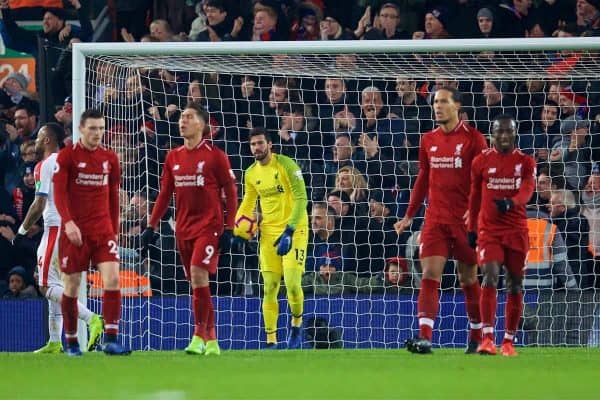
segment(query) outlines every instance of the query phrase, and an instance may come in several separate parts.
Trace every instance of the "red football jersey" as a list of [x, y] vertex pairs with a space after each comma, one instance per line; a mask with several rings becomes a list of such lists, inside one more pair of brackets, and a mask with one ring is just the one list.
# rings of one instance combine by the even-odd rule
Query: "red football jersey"
[[444, 224], [464, 224], [463, 217], [468, 207], [468, 199], [470, 187], [470, 174], [472, 160], [483, 150], [487, 148], [486, 140], [478, 130], [461, 121], [451, 132], [444, 132], [440, 126], [429, 132], [422, 137], [419, 153], [419, 172], [406, 213], [407, 217], [414, 217], [427, 195], [428, 203], [425, 217], [427, 221]]
[[[527, 230], [526, 204], [530, 199], [534, 191], [536, 171], [536, 165], [533, 158], [516, 149], [509, 153], [502, 153], [494, 149], [488, 149], [474, 159], [472, 167], [472, 182], [469, 203], [470, 216], [468, 230], [473, 232], [500, 234], [512, 231], [516, 229]], [[499, 212], [494, 201], [495, 199], [510, 198], [514, 203], [514, 208], [503, 214]]]
[[[237, 208], [237, 193], [235, 177], [226, 154], [220, 148], [213, 146], [208, 140], [203, 140], [194, 149], [190, 150], [183, 146], [178, 147], [170, 151], [166, 158], [161, 179], [161, 188], [148, 225], [155, 228], [166, 211], [173, 193], [175, 193], [176, 227], [176, 232], [179, 239], [188, 239], [195, 238], [204, 234], [222, 233], [224, 225], [232, 229]], [[226, 199], [226, 222], [224, 217], [221, 192], [224, 192]]]
[[118, 157], [113, 151], [101, 146], [94, 150], [88, 150], [80, 143], [76, 143], [61, 150], [57, 157], [53, 179], [56, 208], [64, 224], [72, 219], [84, 235], [117, 235], [119, 230], [119, 189], [121, 174]]

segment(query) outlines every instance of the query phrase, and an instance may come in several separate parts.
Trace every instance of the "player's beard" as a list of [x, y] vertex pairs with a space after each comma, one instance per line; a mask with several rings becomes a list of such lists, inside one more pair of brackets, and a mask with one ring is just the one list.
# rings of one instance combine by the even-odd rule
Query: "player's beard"
[[266, 151], [262, 153], [255, 153], [255, 155], [254, 156], [257, 161], [262, 161], [267, 158], [267, 157], [269, 153], [270, 152]]

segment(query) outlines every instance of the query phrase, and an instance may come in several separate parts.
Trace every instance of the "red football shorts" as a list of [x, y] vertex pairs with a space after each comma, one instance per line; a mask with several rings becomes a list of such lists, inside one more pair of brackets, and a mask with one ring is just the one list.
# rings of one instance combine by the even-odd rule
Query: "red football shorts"
[[524, 276], [524, 269], [526, 265], [526, 259], [529, 248], [529, 239], [527, 231], [522, 232], [515, 232], [506, 234], [494, 235], [488, 233], [482, 232], [478, 235], [477, 248], [478, 264], [482, 266], [487, 263], [492, 262], [497, 262], [505, 267], [512, 275], [522, 277]]
[[451, 258], [469, 265], [475, 265], [477, 261], [475, 251], [468, 245], [466, 227], [464, 224], [442, 224], [431, 222], [426, 220], [420, 236], [420, 258], [435, 256], [441, 256], [447, 258]]
[[87, 236], [83, 234], [83, 245], [78, 247], [71, 242], [63, 230], [59, 236], [59, 264], [62, 272], [68, 274], [87, 271], [90, 265], [96, 265], [102, 262], [120, 262], [118, 250], [118, 246], [114, 235], [107, 234]]
[[187, 279], [189, 280], [191, 276], [190, 271], [191, 266], [202, 268], [206, 270], [211, 274], [215, 274], [217, 269], [219, 254], [219, 236], [215, 236], [211, 234], [197, 237], [193, 239], [177, 240], [177, 247], [181, 257]]

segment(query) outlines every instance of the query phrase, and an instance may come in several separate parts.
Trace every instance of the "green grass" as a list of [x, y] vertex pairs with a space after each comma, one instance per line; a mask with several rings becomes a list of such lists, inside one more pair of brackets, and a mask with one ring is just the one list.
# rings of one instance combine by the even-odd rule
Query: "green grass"
[[129, 357], [109, 357], [96, 353], [74, 359], [61, 355], [38, 355], [18, 353], [0, 353], [0, 399], [99, 399], [122, 400], [161, 399], [168, 400], [201, 399], [362, 399], [513, 399], [600, 399], [600, 351], [593, 349], [548, 348], [544, 349], [520, 349], [520, 356], [513, 359], [501, 357], [465, 356], [460, 350], [438, 350], [432, 355], [412, 355], [403, 350], [229, 351], [216, 358], [186, 355], [180, 352], [137, 352]]

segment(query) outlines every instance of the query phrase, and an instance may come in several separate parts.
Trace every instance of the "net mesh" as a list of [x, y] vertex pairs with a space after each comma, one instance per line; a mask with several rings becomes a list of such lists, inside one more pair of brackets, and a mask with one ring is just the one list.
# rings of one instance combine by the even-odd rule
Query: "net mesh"
[[[177, 125], [180, 109], [192, 100], [209, 110], [212, 141], [227, 153], [240, 183], [243, 170], [253, 162], [246, 139], [250, 128], [263, 125], [272, 133], [276, 150], [295, 159], [303, 171], [311, 206], [324, 201], [326, 222], [331, 215], [332, 227], [321, 228], [313, 221], [303, 285], [306, 294], [304, 318], [309, 340], [323, 347], [398, 347], [416, 332], [416, 299], [421, 281], [418, 253], [421, 218], [405, 234], [397, 236], [391, 225], [404, 215], [416, 173], [420, 137], [435, 125], [430, 104], [436, 87], [456, 86], [464, 95], [461, 117], [487, 135], [492, 118], [504, 112], [513, 115], [519, 123], [519, 147], [535, 157], [542, 175], [530, 209], [545, 212], [551, 197], [541, 184], [549, 184], [572, 193], [576, 210], [567, 224], [554, 220], [559, 228], [549, 270], [532, 273], [525, 282], [525, 309], [519, 343], [529, 345], [590, 345], [598, 341], [597, 278], [592, 251], [594, 211], [588, 180], [599, 148], [595, 135], [599, 90], [597, 53], [583, 50], [575, 52], [513, 52], [285, 55], [117, 56], [86, 56], [85, 106], [103, 109], [107, 118], [106, 144], [118, 153], [123, 167], [121, 248], [122, 270], [134, 273], [126, 285], [122, 331], [132, 349], [179, 349], [186, 346], [193, 330], [189, 296], [190, 290], [175, 248], [174, 211], [171, 207], [159, 227], [160, 239], [147, 255], [140, 251], [139, 237], [157, 194], [164, 157], [169, 150], [183, 143]], [[217, 312], [218, 337], [224, 349], [258, 348], [264, 339], [260, 302], [262, 291], [255, 241], [241, 254], [221, 255], [218, 272], [211, 284]], [[433, 338], [436, 345], [462, 348], [467, 340], [467, 319], [452, 259], [444, 268], [440, 313]], [[290, 321], [283, 287], [280, 297], [279, 340], [284, 340]], [[502, 335], [505, 294], [500, 289], [497, 330]], [[333, 230], [338, 236], [324, 248], [318, 229]], [[582, 138], [575, 133], [580, 125], [588, 127]], [[90, 297], [92, 308], [100, 307], [98, 298]]]

